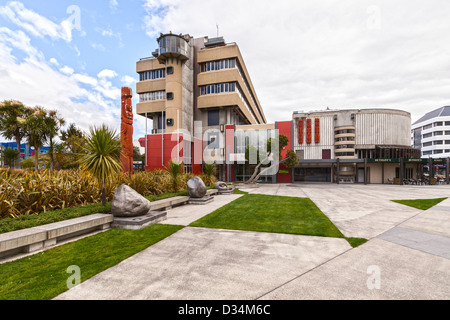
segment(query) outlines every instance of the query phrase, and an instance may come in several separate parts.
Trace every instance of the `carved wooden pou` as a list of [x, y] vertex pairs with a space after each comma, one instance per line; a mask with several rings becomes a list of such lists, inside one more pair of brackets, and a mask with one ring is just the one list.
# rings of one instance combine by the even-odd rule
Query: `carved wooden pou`
[[122, 153], [121, 158], [122, 168], [122, 172], [132, 174], [133, 170], [133, 121], [132, 98], [132, 89], [128, 87], [122, 87], [121, 90], [121, 139]]

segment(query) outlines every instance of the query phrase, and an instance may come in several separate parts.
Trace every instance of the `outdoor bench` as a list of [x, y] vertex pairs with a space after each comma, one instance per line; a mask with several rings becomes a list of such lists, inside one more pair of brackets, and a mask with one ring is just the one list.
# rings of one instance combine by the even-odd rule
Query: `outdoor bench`
[[20, 253], [28, 253], [52, 246], [64, 240], [84, 234], [99, 230], [104, 230], [110, 228], [114, 217], [110, 214], [102, 214], [98, 213], [90, 215], [66, 220], [16, 231], [0, 234], [0, 259]]

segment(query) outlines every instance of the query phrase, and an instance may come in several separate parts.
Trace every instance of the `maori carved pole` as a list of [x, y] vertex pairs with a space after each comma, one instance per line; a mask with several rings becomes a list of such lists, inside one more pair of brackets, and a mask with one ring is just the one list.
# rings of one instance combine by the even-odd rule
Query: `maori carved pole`
[[132, 89], [128, 87], [122, 87], [121, 90], [121, 139], [122, 153], [121, 158], [122, 168], [122, 172], [132, 174], [133, 172], [133, 123], [132, 96]]

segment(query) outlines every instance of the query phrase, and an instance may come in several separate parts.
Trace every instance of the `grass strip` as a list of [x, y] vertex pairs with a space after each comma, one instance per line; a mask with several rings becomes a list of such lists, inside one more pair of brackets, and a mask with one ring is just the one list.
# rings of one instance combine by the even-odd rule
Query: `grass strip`
[[278, 196], [255, 194], [247, 194], [224, 206], [218, 209], [206, 216], [190, 224], [190, 226], [253, 231], [293, 234], [328, 237], [345, 238], [353, 247], [364, 243], [367, 239], [355, 238], [346, 238], [340, 231], [316, 205], [310, 199], [305, 198]]
[[51, 299], [68, 290], [67, 281], [71, 274], [67, 272], [68, 267], [74, 265], [79, 267], [81, 272], [81, 281], [84, 281], [108, 268], [156, 243], [183, 228], [183, 226], [155, 224], [139, 230], [113, 229], [69, 243], [26, 257], [0, 265], [0, 300], [44, 300]]
[[394, 202], [398, 203], [412, 207], [422, 210], [427, 210], [448, 198], [437, 198], [435, 199], [424, 199], [404, 200], [391, 200]]

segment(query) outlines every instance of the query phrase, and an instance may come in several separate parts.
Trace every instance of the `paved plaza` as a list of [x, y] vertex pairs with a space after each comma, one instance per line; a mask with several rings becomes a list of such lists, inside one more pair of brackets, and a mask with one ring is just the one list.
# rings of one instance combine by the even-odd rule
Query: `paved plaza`
[[[165, 239], [60, 295], [55, 299], [280, 299], [450, 299], [450, 199], [445, 200], [429, 210], [424, 211], [396, 203], [389, 200], [420, 199], [446, 197], [450, 196], [450, 185], [427, 186], [305, 184], [276, 184], [244, 189], [250, 193], [310, 198], [347, 237], [362, 237], [370, 240], [357, 248], [352, 248], [345, 239], [247, 231], [186, 227]], [[222, 195], [206, 206], [187, 205], [170, 209], [165, 224], [187, 225], [243, 195]]]

